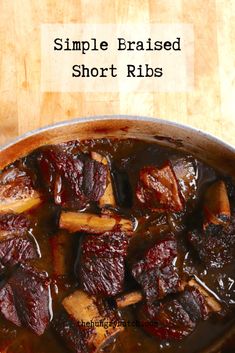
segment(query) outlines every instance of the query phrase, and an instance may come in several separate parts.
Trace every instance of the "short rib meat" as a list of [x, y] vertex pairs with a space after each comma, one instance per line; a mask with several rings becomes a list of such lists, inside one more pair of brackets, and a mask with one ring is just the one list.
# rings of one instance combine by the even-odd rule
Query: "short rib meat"
[[18, 315], [15, 305], [14, 295], [11, 287], [7, 282], [0, 290], [0, 311], [1, 313], [5, 318], [7, 320], [18, 326], [21, 326], [21, 321]]
[[[145, 331], [161, 339], [180, 340], [184, 337], [189, 335], [195, 328], [198, 321], [207, 319], [210, 312], [217, 311], [214, 306], [214, 310], [208, 303], [208, 294], [198, 285], [195, 286], [195, 282], [191, 282], [191, 284], [186, 286], [184, 290], [177, 295], [175, 299], [168, 299], [160, 303], [154, 303], [150, 305], [143, 305], [139, 313], [139, 317], [140, 321], [143, 325]], [[217, 302], [217, 308], [220, 306]]]
[[[6, 284], [1, 289], [0, 294], [0, 310], [5, 317], [7, 319], [19, 326], [23, 326], [32, 330], [37, 335], [42, 335], [49, 323], [51, 317], [50, 308], [50, 293], [49, 280], [46, 274], [42, 272], [39, 272], [32, 267], [25, 265], [20, 265], [12, 275]], [[4, 294], [4, 300], [1, 300]]]
[[169, 238], [160, 239], [154, 246], [147, 250], [141, 259], [135, 263], [132, 267], [132, 274], [135, 279], [141, 286], [146, 298], [147, 302], [152, 302], [156, 300], [164, 297], [168, 294], [177, 292], [180, 287], [180, 280], [177, 268], [173, 265], [177, 255], [177, 244], [175, 239], [168, 237]]
[[0, 176], [0, 213], [21, 213], [29, 210], [32, 208], [38, 206], [42, 202], [40, 194], [36, 191], [34, 187], [34, 183], [31, 176], [26, 168], [22, 167], [20, 168], [12, 166], [4, 171]]
[[4, 214], [0, 216], [0, 266], [2, 269], [6, 266], [12, 266], [25, 261], [37, 258], [39, 257], [37, 246], [34, 240], [29, 233], [30, 223], [27, 217], [22, 214], [21, 215], [11, 214]]
[[119, 232], [113, 233], [107, 232], [100, 235], [85, 235], [82, 240], [79, 252], [79, 255], [76, 268], [76, 272], [80, 280], [82, 288], [87, 292], [94, 295], [111, 296], [117, 295], [123, 290], [125, 273], [125, 260], [127, 253], [129, 238], [125, 233]]
[[176, 176], [170, 162], [166, 162], [161, 168], [159, 168], [152, 166], [144, 167], [140, 172], [139, 180], [136, 191], [136, 195], [139, 202], [142, 206], [157, 212], [169, 211], [176, 212], [181, 212], [184, 208], [184, 202]]
[[177, 178], [181, 193], [185, 202], [185, 203], [192, 202], [196, 199], [198, 188], [198, 176], [197, 165], [196, 160], [191, 157], [187, 156], [185, 157], [177, 158], [173, 158], [171, 161], [172, 167], [174, 171], [176, 178]]
[[58, 147], [48, 147], [43, 149], [37, 159], [39, 168], [44, 184], [54, 200], [55, 203], [63, 207], [73, 209], [82, 209], [90, 202], [98, 201], [105, 192], [107, 180], [107, 166], [90, 158], [90, 157], [84, 154], [75, 155]]

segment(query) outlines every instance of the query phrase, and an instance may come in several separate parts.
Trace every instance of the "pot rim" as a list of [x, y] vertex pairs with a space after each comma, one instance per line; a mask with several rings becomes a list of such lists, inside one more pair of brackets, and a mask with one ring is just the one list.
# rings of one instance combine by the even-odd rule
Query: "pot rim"
[[161, 124], [166, 126], [179, 128], [186, 131], [190, 132], [193, 134], [199, 134], [201, 137], [214, 142], [232, 152], [235, 153], [235, 146], [212, 134], [196, 128], [189, 125], [168, 120], [155, 117], [150, 117], [134, 115], [128, 115], [120, 114], [118, 115], [102, 115], [83, 117], [77, 117], [72, 119], [54, 123], [32, 130], [20, 135], [8, 142], [0, 146], [0, 152], [1, 152], [17, 143], [22, 141], [27, 138], [45, 132], [52, 130], [55, 128], [70, 126], [76, 124], [97, 121], [106, 121], [110, 120], [115, 121], [115, 120], [122, 121], [120, 120], [136, 121], [140, 121]]

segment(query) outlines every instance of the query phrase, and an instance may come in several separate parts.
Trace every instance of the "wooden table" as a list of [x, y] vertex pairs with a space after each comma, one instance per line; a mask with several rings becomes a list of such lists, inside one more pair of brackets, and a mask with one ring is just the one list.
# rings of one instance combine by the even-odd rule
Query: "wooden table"
[[[234, 114], [235, 86], [234, 68], [235, 64], [235, 1], [231, 0], [127, 0], [62, 0], [58, 1], [48, 0], [0, 0], [0, 145], [25, 132], [46, 125], [75, 117], [108, 114], [127, 114], [152, 116], [185, 123], [209, 132], [235, 145], [235, 118]], [[195, 89], [190, 93], [166, 93], [134, 94], [114, 93], [110, 94], [94, 93], [40, 93], [40, 23], [103, 23], [150, 22], [165, 23], [184, 22], [193, 24], [195, 33]]]

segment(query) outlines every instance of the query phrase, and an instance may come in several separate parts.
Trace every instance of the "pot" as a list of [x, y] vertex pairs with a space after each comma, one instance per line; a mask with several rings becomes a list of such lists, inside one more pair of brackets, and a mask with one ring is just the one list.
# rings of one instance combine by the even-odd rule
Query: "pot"
[[[30, 132], [16, 139], [10, 143], [0, 148], [0, 169], [20, 158], [26, 155], [33, 150], [43, 145], [52, 144], [69, 141], [75, 139], [94, 139], [107, 137], [123, 139], [128, 138], [137, 138], [156, 142], [162, 145], [176, 149], [188, 152], [222, 172], [228, 174], [235, 180], [235, 148], [228, 144], [211, 135], [184, 125], [179, 124], [160, 119], [134, 116], [101, 116], [97, 117], [81, 118], [59, 123]], [[224, 343], [235, 333], [235, 325], [222, 337], [221, 337], [202, 353], [212, 353], [219, 352]]]

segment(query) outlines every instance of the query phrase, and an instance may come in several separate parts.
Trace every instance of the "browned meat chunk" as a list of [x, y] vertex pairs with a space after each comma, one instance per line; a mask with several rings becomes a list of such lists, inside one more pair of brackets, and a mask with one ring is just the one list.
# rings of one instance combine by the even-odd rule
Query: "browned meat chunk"
[[5, 266], [11, 266], [23, 262], [30, 259], [34, 259], [39, 256], [36, 243], [33, 238], [29, 235], [28, 231], [30, 227], [30, 223], [28, 219], [24, 215], [4, 214], [0, 216], [0, 267], [2, 268]]
[[189, 157], [181, 157], [183, 158], [172, 159], [171, 162], [174, 172], [179, 184], [181, 193], [186, 203], [187, 202], [191, 202], [196, 199], [197, 193], [197, 182], [198, 184], [197, 167], [196, 162], [193, 158]]
[[14, 236], [20, 236], [25, 234], [28, 230], [30, 226], [30, 222], [28, 218], [24, 215], [8, 214], [0, 214], [0, 240], [4, 240], [10, 238]]
[[206, 312], [220, 312], [222, 309], [222, 307], [218, 300], [214, 298], [211, 294], [198, 283], [193, 279], [192, 279], [188, 282], [188, 286], [192, 287], [198, 291], [203, 297], [205, 301], [207, 306], [206, 310], [208, 311]]
[[189, 315], [192, 321], [195, 322], [201, 319], [206, 320], [208, 317], [209, 313], [209, 309], [207, 305], [207, 301], [205, 295], [201, 293], [199, 289], [194, 286], [194, 287], [187, 286], [184, 291], [180, 294], [178, 300]]
[[140, 176], [136, 192], [137, 198], [142, 205], [154, 211], [171, 211], [176, 212], [184, 210], [184, 203], [176, 177], [171, 165], [168, 161], [162, 168], [158, 168], [153, 166], [143, 168], [140, 172]]
[[17, 238], [14, 237], [5, 241], [1, 241], [0, 244], [0, 265], [5, 266], [11, 266], [25, 261], [28, 260], [37, 258], [39, 256], [36, 245], [31, 239], [21, 237]]
[[191, 320], [189, 315], [184, 309], [182, 305], [176, 300], [172, 300], [151, 309], [151, 316], [149, 313], [149, 309], [143, 308], [141, 309], [142, 313], [140, 318], [141, 324], [146, 332], [163, 340], [180, 340], [184, 337], [188, 335], [193, 331], [195, 327], [195, 323]]
[[7, 213], [11, 212], [16, 213], [21, 213], [41, 204], [41, 198], [38, 192], [34, 188], [32, 179], [29, 173], [26, 169], [22, 167], [21, 169], [12, 166], [4, 171], [0, 176], [0, 213]]
[[30, 223], [27, 217], [23, 215], [8, 214], [0, 215], [0, 266], [2, 269], [6, 266], [11, 266], [23, 262], [30, 259], [34, 259], [39, 256], [37, 248], [37, 245], [34, 240], [28, 232], [30, 227]]
[[24, 326], [31, 329], [35, 333], [38, 335], [42, 335], [50, 321], [50, 295], [48, 279], [46, 275], [35, 270], [31, 267], [25, 265], [21, 265], [13, 274], [5, 285], [0, 289], [0, 310], [6, 319], [19, 326]]
[[102, 163], [101, 163], [89, 158], [88, 158], [84, 160], [83, 175], [83, 182], [82, 187], [83, 191], [87, 198], [91, 201], [97, 201], [103, 196], [106, 189], [107, 179], [107, 167]]
[[174, 293], [178, 291], [180, 287], [180, 281], [177, 268], [173, 265], [177, 255], [177, 245], [176, 240], [170, 238], [166, 238], [158, 241], [154, 246], [147, 250], [143, 257], [137, 262], [133, 265], [132, 270], [132, 274], [137, 282], [141, 285], [147, 301], [152, 302], [156, 300], [164, 297], [170, 293]]
[[107, 180], [107, 166], [84, 155], [73, 155], [72, 153], [66, 152], [58, 148], [48, 147], [43, 150], [38, 158], [39, 169], [40, 169], [43, 180], [54, 199], [55, 203], [64, 207], [79, 209], [84, 208], [90, 201], [98, 201], [105, 191]]
[[49, 281], [46, 274], [37, 271], [31, 267], [24, 265], [20, 265], [20, 266], [9, 279], [6, 285], [2, 289], [0, 292], [7, 295], [7, 302], [2, 301], [1, 306], [1, 311], [7, 319], [19, 325], [29, 328], [38, 335], [42, 335], [50, 321], [50, 298]]
[[[92, 353], [99, 350], [99, 348], [103, 347], [118, 333], [124, 329], [120, 327], [112, 328], [112, 322], [117, 321], [118, 317], [117, 313], [110, 309], [105, 302], [87, 294], [80, 290], [79, 290], [64, 299], [63, 304], [66, 313], [63, 313], [54, 323], [54, 327], [57, 332], [64, 340], [66, 342], [68, 347], [77, 353]], [[88, 323], [96, 322], [100, 322], [101, 319], [104, 324], [100, 326], [89, 327]]]
[[205, 298], [196, 287], [187, 286], [184, 291], [179, 294], [176, 299], [171, 299], [159, 304], [151, 304], [149, 307], [145, 305], [140, 312], [140, 320], [144, 326], [144, 330], [149, 333], [162, 339], [180, 340], [191, 333], [194, 329], [198, 321], [207, 319], [209, 312]]
[[122, 218], [117, 215], [97, 215], [88, 213], [74, 212], [62, 212], [60, 218], [60, 223], [59, 221], [60, 228], [65, 229], [72, 233], [84, 231], [85, 232], [95, 234], [100, 234], [109, 231], [119, 231], [127, 233], [133, 233], [133, 222], [129, 219]]
[[14, 297], [12, 289], [10, 285], [9, 284], [5, 284], [0, 290], [0, 311], [3, 316], [9, 321], [18, 326], [21, 326], [21, 321], [18, 315], [15, 305]]
[[207, 190], [205, 196], [203, 208], [204, 214], [203, 229], [208, 232], [213, 233], [218, 229], [219, 230], [228, 224], [231, 216], [229, 199], [228, 198], [227, 190], [224, 182], [220, 180], [211, 185]]
[[88, 348], [89, 346], [90, 337], [95, 333], [95, 329], [84, 327], [64, 310], [59, 316], [57, 316], [53, 322], [53, 326], [56, 332], [61, 338], [65, 342], [66, 346], [70, 349], [75, 353], [91, 353], [92, 349]]
[[94, 295], [113, 296], [123, 291], [125, 271], [125, 259], [127, 254], [127, 250], [129, 239], [125, 233], [116, 233], [105, 233], [101, 235], [88, 235], [83, 238], [79, 252], [79, 261], [77, 261], [77, 272], [82, 288], [87, 292]]
[[194, 230], [189, 233], [188, 236], [190, 242], [193, 246], [197, 253], [200, 260], [204, 263], [207, 268], [222, 268], [225, 264], [230, 263], [234, 260], [235, 252], [235, 230], [231, 226], [226, 230], [221, 230], [221, 232], [213, 234], [206, 234], [202, 231]]

